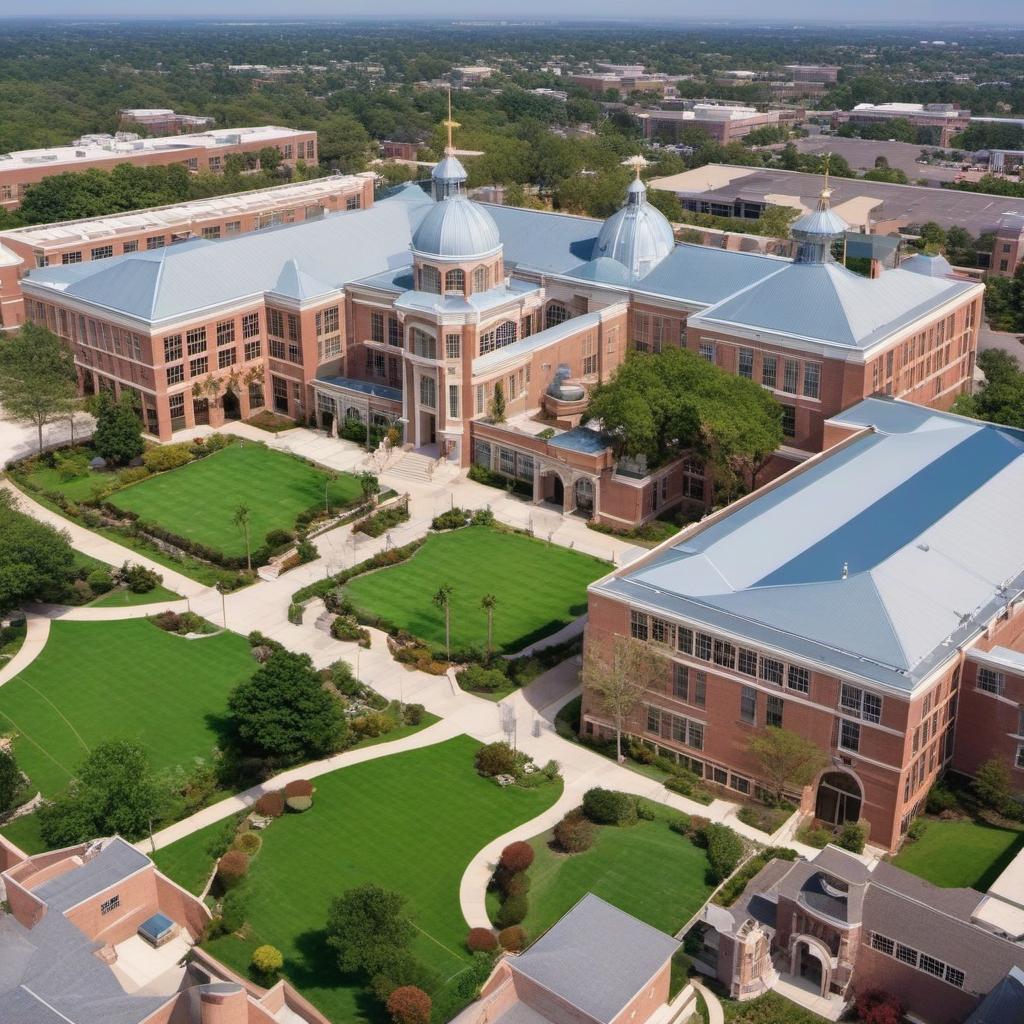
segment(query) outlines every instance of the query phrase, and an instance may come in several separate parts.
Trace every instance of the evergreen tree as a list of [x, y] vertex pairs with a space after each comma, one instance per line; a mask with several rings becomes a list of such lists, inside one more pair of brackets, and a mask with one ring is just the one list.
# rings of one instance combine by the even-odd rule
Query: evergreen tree
[[105, 391], [98, 396], [97, 421], [93, 437], [93, 446], [100, 456], [117, 465], [123, 465], [142, 454], [145, 447], [142, 435], [142, 425], [130, 394], [123, 393], [119, 402], [114, 400]]

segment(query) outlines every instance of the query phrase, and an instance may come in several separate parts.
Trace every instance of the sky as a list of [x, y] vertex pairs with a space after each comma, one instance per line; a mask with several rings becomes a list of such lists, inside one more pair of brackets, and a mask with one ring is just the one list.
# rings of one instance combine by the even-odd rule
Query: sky
[[[770, 0], [651, 0], [564, 0], [554, 8], [555, 16], [564, 19], [586, 18], [731, 19], [752, 20], [763, 23], [766, 19], [823, 22], [890, 22], [928, 24], [956, 22], [1024, 23], [1024, 5], [1018, 0], [974, 0], [967, 6], [960, 0]], [[552, 18], [553, 10], [550, 0], [448, 0], [441, 6], [426, 5], [420, 0], [272, 0], [4, 0], [0, 5], [0, 17], [66, 17], [78, 20], [93, 17], [119, 17], [228, 18], [232, 19], [326, 17], [339, 19], [352, 16], [424, 18], [442, 11], [445, 18]]]

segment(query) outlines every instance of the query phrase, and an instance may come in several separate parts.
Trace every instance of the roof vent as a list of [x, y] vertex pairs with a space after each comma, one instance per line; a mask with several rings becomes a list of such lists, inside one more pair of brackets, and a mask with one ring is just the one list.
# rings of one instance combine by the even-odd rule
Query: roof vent
[[844, 561], [842, 569], [842, 573], [841, 578], [845, 580], [848, 578], [849, 572], [848, 566], [848, 562]]

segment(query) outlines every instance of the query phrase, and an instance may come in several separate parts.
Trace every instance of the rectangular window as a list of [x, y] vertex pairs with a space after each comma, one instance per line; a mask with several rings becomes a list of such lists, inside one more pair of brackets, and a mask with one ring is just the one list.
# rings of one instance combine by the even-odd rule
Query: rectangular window
[[699, 355], [704, 359], [713, 363], [715, 362], [715, 344], [710, 341], [701, 340], [699, 344]]
[[235, 341], [235, 325], [234, 321], [223, 321], [216, 324], [216, 342], [218, 346], [230, 344]]
[[131, 241], [128, 241], [123, 244], [122, 251], [125, 254], [129, 254], [137, 252], [139, 247], [139, 243], [136, 239]]
[[299, 318], [293, 314], [287, 314], [287, 340], [294, 342], [298, 341], [300, 337], [299, 322]]
[[977, 684], [979, 689], [985, 692], [1000, 695], [1003, 693], [1005, 682], [1003, 674], [986, 667], [979, 667], [977, 674]]
[[186, 332], [187, 349], [189, 355], [196, 355], [205, 352], [207, 343], [205, 326], [201, 328], [193, 329]]
[[677, 647], [682, 653], [693, 654], [693, 630], [685, 627], [679, 627], [677, 631]]
[[269, 338], [269, 349], [271, 357], [280, 360], [284, 360], [286, 356], [286, 347], [284, 342], [278, 339]]
[[736, 650], [733, 645], [723, 640], [714, 639], [713, 659], [716, 664], [724, 667], [733, 668], [735, 664]]
[[738, 654], [738, 660], [737, 667], [740, 672], [749, 676], [756, 677], [757, 673], [758, 656], [756, 652], [748, 649], [740, 648]]
[[712, 657], [712, 648], [713, 646], [712, 639], [709, 635], [701, 633], [697, 633], [694, 653], [697, 658], [706, 661], [710, 661]]
[[894, 954], [895, 946], [894, 940], [890, 938], [876, 933], [872, 933], [871, 940], [871, 944], [872, 948], [885, 954], [891, 956]]
[[[288, 343], [288, 360], [294, 363], [301, 363], [301, 355], [299, 346], [296, 344]], [[381, 363], [383, 363], [383, 357], [379, 356]], [[383, 375], [383, 370], [381, 370], [379, 375]], [[375, 358], [380, 355], [379, 354], [375, 354]]]
[[740, 701], [740, 716], [742, 721], [752, 723], [756, 722], [756, 711], [757, 691], [751, 687], [745, 686], [741, 688]]
[[225, 368], [235, 364], [237, 361], [237, 349], [233, 348], [228, 349], [226, 348], [218, 351], [218, 368]]
[[385, 339], [384, 315], [380, 312], [371, 312], [371, 341], [383, 343]]
[[676, 663], [674, 664], [673, 685], [673, 695], [675, 698], [685, 702], [689, 700], [689, 667]]
[[805, 668], [792, 665], [788, 666], [787, 684], [788, 688], [804, 694], [809, 694], [809, 684], [810, 672]]
[[865, 692], [863, 696], [862, 716], [864, 720], [874, 723], [879, 723], [881, 718], [882, 699], [877, 695]]
[[515, 472], [515, 453], [507, 449], [499, 449], [499, 471], [509, 476], [514, 476]]
[[784, 702], [782, 698], [772, 695], [768, 695], [766, 702], [766, 726], [779, 728], [783, 728], [783, 714]]
[[804, 363], [803, 385], [802, 392], [804, 396], [809, 398], [818, 399], [820, 395], [820, 380], [821, 368], [820, 364], [814, 363]]
[[782, 405], [782, 430], [785, 437], [793, 438], [796, 434], [796, 411], [794, 406]]
[[119, 895], [115, 895], [103, 901], [100, 906], [101, 915], [105, 915], [120, 907], [120, 899]]
[[706, 672], [698, 670], [694, 674], [693, 700], [692, 703], [700, 707], [706, 707]]
[[840, 723], [839, 742], [839, 746], [843, 749], [855, 752], [859, 751], [860, 724], [843, 719]]
[[258, 312], [243, 315], [242, 320], [242, 335], [243, 339], [250, 339], [256, 337], [260, 331], [260, 320]]
[[82, 255], [81, 251], [76, 251], [74, 252], [67, 252], [62, 254], [61, 261], [63, 265], [78, 264], [82, 262]]
[[261, 342], [257, 340], [258, 341], [246, 342], [244, 346], [244, 357], [246, 361], [254, 360], [261, 356]]
[[184, 365], [180, 363], [167, 366], [166, 371], [166, 380], [168, 386], [180, 383], [184, 378]]
[[448, 415], [450, 419], [458, 419], [460, 414], [459, 395], [459, 389], [458, 385], [449, 384], [448, 389]]
[[661, 720], [661, 713], [660, 709], [652, 706], [648, 706], [647, 711], [647, 731], [658, 734], [660, 734]]
[[776, 389], [777, 377], [777, 357], [773, 355], [764, 355], [762, 358], [762, 385], [767, 388], [772, 389]]
[[965, 975], [963, 971], [947, 966], [945, 973], [945, 981], [957, 988], [963, 988], [965, 981]]
[[784, 664], [778, 660], [765, 657], [761, 657], [759, 667], [759, 678], [767, 682], [782, 686], [784, 673]]
[[739, 376], [749, 379], [753, 379], [753, 369], [754, 353], [752, 349], [739, 349], [738, 358], [738, 372]]
[[113, 246], [111, 245], [102, 246], [91, 248], [91, 258], [94, 260], [99, 260], [112, 257], [113, 255]]
[[207, 355], [190, 360], [190, 376], [194, 377], [208, 373], [209, 363]]
[[743, 794], [749, 794], [750, 790], [750, 781], [740, 775], [730, 774], [730, 787]]
[[916, 967], [918, 964], [918, 954], [917, 950], [897, 942], [895, 957], [900, 962]]
[[799, 373], [799, 364], [797, 361], [788, 359], [784, 361], [783, 387], [783, 391], [790, 394], [795, 394], [797, 390], [797, 385]]
[[702, 750], [704, 745], [704, 724], [697, 722], [688, 719], [687, 726], [687, 745], [695, 749]]
[[674, 639], [672, 633], [673, 626], [665, 620], [656, 617], [652, 617], [650, 621], [650, 628], [651, 640], [658, 643], [671, 645]]
[[268, 309], [267, 313], [268, 333], [277, 337], [284, 337], [284, 323], [282, 313], [275, 309]]
[[631, 622], [630, 620], [631, 635], [634, 639], [647, 640], [649, 635], [648, 626], [648, 618], [646, 614], [633, 610], [631, 613]]
[[179, 334], [169, 336], [164, 339], [164, 358], [166, 362], [170, 362], [180, 359], [183, 353], [182, 348], [182, 336]]
[[454, 334], [446, 334], [445, 341], [446, 358], [450, 360], [456, 360], [460, 358], [461, 352], [461, 335], [456, 333]]
[[212, 226], [207, 226], [202, 228], [202, 238], [209, 240], [219, 239], [221, 236], [221, 227], [216, 225]]

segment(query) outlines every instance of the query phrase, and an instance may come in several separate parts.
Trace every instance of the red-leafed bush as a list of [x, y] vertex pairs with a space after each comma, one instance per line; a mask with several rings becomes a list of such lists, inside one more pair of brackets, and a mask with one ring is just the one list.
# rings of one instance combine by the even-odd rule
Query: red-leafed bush
[[857, 995], [856, 1002], [856, 1012], [862, 1024], [901, 1024], [904, 1017], [904, 1008], [898, 999], [894, 996], [881, 990], [868, 990]]
[[226, 890], [238, 884], [247, 874], [249, 866], [249, 857], [240, 850], [230, 850], [220, 858], [217, 868], [217, 877], [222, 887]]
[[498, 940], [494, 933], [490, 929], [484, 928], [471, 928], [467, 936], [466, 941], [467, 949], [472, 952], [489, 952], [497, 948]]
[[503, 949], [513, 952], [519, 952], [526, 946], [526, 934], [524, 930], [521, 926], [516, 925], [505, 928], [498, 934], [498, 941]]
[[431, 1013], [432, 1003], [428, 994], [416, 986], [407, 985], [395, 989], [388, 998], [386, 1003], [387, 1009], [395, 1024], [429, 1024]]
[[288, 782], [285, 787], [285, 797], [304, 796], [312, 796], [314, 788], [312, 782], [303, 779]]
[[597, 827], [585, 817], [580, 808], [567, 813], [555, 826], [553, 832], [555, 843], [564, 853], [578, 853], [588, 850], [593, 844], [596, 834]]
[[534, 859], [534, 851], [527, 842], [519, 841], [506, 846], [503, 850], [500, 859], [500, 866], [510, 874], [514, 874], [524, 871], [529, 868]]
[[255, 803], [254, 808], [257, 814], [267, 817], [280, 817], [284, 812], [284, 799], [281, 793], [275, 792], [262, 794]]

